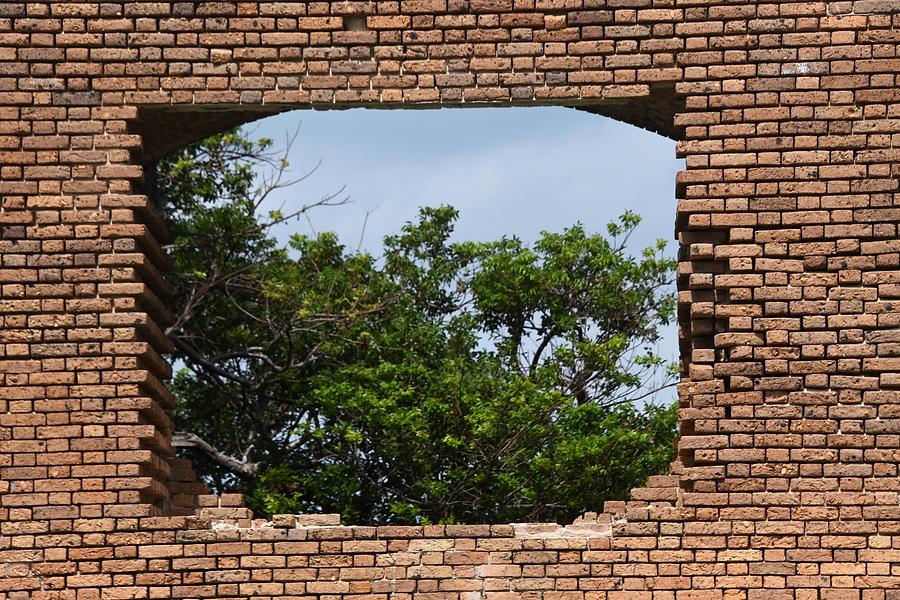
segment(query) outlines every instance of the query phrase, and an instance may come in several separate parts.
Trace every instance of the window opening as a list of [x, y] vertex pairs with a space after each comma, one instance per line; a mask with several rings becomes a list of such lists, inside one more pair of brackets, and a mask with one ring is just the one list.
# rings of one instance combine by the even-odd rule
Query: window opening
[[[633, 228], [625, 248], [640, 261], [641, 249], [673, 236], [675, 160], [673, 142], [614, 121], [568, 109], [494, 109], [477, 111], [291, 112], [252, 125], [219, 159], [225, 179], [197, 180], [190, 174], [196, 165], [165, 160], [152, 171], [154, 189], [181, 196], [163, 199], [183, 218], [190, 213], [186, 197], [202, 197], [218, 207], [175, 238], [173, 251], [184, 254], [182, 287], [216, 280], [180, 243], [200, 248], [205, 235], [219, 243], [211, 257], [245, 253], [246, 273], [254, 272], [253, 257], [268, 256], [277, 272], [305, 261], [315, 277], [273, 275], [252, 292], [259, 305], [241, 305], [243, 275], [221, 287], [196, 314], [180, 314], [176, 369], [173, 388], [178, 400], [179, 443], [217, 491], [242, 488], [254, 508], [266, 513], [340, 510], [350, 522], [456, 522], [569, 519], [586, 510], [600, 510], [599, 498], [626, 494], [616, 477], [632, 469], [631, 478], [652, 474], [673, 452], [645, 429], [665, 421], [661, 416], [647, 417], [647, 399], [671, 404], [674, 390], [643, 395], [638, 385], [627, 396], [637, 401], [633, 416], [614, 416], [628, 406], [562, 415], [559, 403], [585, 404], [587, 393], [560, 393], [557, 400], [536, 399], [535, 386], [503, 388], [508, 396], [490, 406], [469, 401], [541, 362], [546, 329], [566, 325], [545, 320], [524, 333], [514, 331], [505, 308], [522, 300], [529, 285], [527, 278], [513, 281], [509, 297], [489, 279], [465, 279], [479, 260], [459, 258], [460, 242], [497, 242], [490, 260], [521, 260], [543, 247], [545, 255], [523, 270], [553, 259], [550, 245], [560, 254], [590, 246], [594, 232], [609, 238], [605, 226], [630, 210], [644, 219], [638, 228], [619, 220], [620, 237]], [[242, 193], [254, 194], [244, 179], [280, 171], [282, 156], [253, 144], [268, 136], [277, 143], [303, 122], [287, 160], [304, 181], [258, 199], [256, 217], [274, 224], [243, 249], [215, 236], [249, 215], [220, 209]], [[393, 278], [434, 296], [421, 299], [422, 322], [408, 323], [375, 343], [373, 331], [357, 331], [349, 313], [364, 321], [388, 302], [370, 289], [386, 269], [394, 269]], [[476, 334], [469, 365], [449, 367], [441, 362], [460, 358], [438, 352], [430, 357], [429, 335], [461, 337], [434, 343], [452, 345]], [[305, 312], [309, 339], [270, 320], [273, 304]], [[465, 330], [466, 317], [442, 312], [435, 304], [460, 300], [478, 305], [482, 327]], [[295, 335], [309, 347], [283, 362], [268, 354], [270, 348]], [[673, 361], [677, 345], [674, 322], [669, 323], [651, 353]], [[424, 360], [399, 366], [391, 356], [413, 342]], [[559, 425], [566, 418], [571, 429], [554, 448], [535, 450]], [[414, 240], [452, 226], [440, 249]], [[481, 287], [486, 299], [451, 287], [456, 278]], [[618, 445], [637, 448], [642, 435], [648, 455], [614, 453]], [[247, 171], [233, 168], [255, 152], [266, 156]], [[441, 405], [436, 397], [456, 385], [460, 396]], [[380, 343], [386, 359], [358, 358]], [[326, 279], [330, 287], [323, 297], [309, 292]], [[546, 483], [567, 467], [573, 478]], [[620, 427], [607, 437], [594, 435], [604, 427]], [[617, 467], [595, 460], [605, 451]], [[493, 277], [517, 275], [508, 265]], [[536, 288], [566, 283], [534, 280]], [[385, 313], [384, 319], [409, 319], [409, 315]], [[578, 335], [596, 338], [596, 325]], [[528, 339], [504, 349], [517, 334]], [[585, 485], [597, 487], [597, 494], [581, 494]], [[318, 360], [333, 363], [316, 374]], [[320, 207], [294, 214], [299, 205]], [[584, 227], [580, 238], [572, 228], [578, 222]], [[573, 234], [551, 238], [541, 231]], [[674, 258], [674, 242], [662, 254]], [[458, 217], [440, 207], [452, 204]], [[445, 281], [442, 270], [457, 269]], [[602, 361], [601, 355], [574, 359]], [[610, 448], [578, 448], [581, 443]]]

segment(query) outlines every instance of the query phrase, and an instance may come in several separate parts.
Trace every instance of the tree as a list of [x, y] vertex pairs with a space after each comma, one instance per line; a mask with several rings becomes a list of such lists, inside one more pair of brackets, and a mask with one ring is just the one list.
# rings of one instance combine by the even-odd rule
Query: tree
[[[642, 405], [638, 400], [673, 383], [672, 367], [654, 352], [660, 326], [674, 317], [672, 278], [676, 262], [664, 256], [663, 241], [634, 258], [626, 252], [626, 242], [640, 218], [627, 212], [602, 236], [575, 225], [558, 233], [545, 232], [534, 245], [509, 237], [487, 243], [450, 241], [457, 213], [452, 207], [422, 208], [418, 219], [385, 239], [382, 258], [344, 248], [333, 234], [293, 235], [285, 248], [271, 234], [272, 225], [335, 198], [300, 207], [291, 215], [259, 213], [266, 194], [281, 184], [285, 163], [267, 141], [253, 143], [237, 130], [186, 148], [159, 165], [159, 189], [170, 204], [176, 319], [168, 331], [176, 346], [177, 443], [192, 457], [204, 477], [218, 490], [242, 488], [253, 506], [264, 513], [336, 511], [350, 522], [444, 522], [569, 520], [586, 510], [598, 510], [606, 498], [622, 498], [649, 475], [664, 470], [674, 450], [675, 406]], [[276, 173], [259, 184], [253, 167], [271, 165]]]

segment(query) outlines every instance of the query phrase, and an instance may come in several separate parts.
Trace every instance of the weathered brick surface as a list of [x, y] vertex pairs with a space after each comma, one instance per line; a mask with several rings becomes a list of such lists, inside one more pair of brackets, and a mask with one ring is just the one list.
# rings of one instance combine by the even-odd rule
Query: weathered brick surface
[[[0, 582], [0, 599], [109, 600], [132, 598], [300, 598], [311, 600], [895, 600], [900, 597], [900, 207], [896, 191], [900, 165], [900, 4], [895, 0], [338, 0], [315, 2], [0, 2]], [[566, 529], [555, 526], [339, 527], [330, 516], [279, 516], [271, 523], [253, 522], [238, 496], [206, 497], [187, 463], [173, 459], [163, 328], [167, 321], [163, 222], [143, 183], [143, 165], [186, 142], [255, 117], [297, 107], [480, 105], [566, 105], [619, 118], [675, 138], [688, 167], [678, 178], [676, 223], [681, 249], [679, 285], [683, 379], [680, 389], [682, 435], [672, 473]]]

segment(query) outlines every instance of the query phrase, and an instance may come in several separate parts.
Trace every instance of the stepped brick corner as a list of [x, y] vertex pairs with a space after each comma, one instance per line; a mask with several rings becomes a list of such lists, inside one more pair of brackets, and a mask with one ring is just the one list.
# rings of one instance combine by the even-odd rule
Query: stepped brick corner
[[[900, 81], [900, 3], [896, 0], [523, 0], [95, 1], [3, 1], [0, 10], [0, 599], [73, 600], [236, 598], [340, 600], [900, 600]], [[254, 521], [237, 496], [208, 497], [187, 463], [173, 457], [167, 377], [165, 226], [144, 173], [167, 151], [225, 128], [292, 108], [467, 106], [560, 105], [607, 115], [673, 138], [686, 162], [672, 205], [680, 248], [681, 436], [671, 473], [571, 525], [491, 525], [400, 527], [340, 527], [333, 516], [279, 516], [271, 522]]]

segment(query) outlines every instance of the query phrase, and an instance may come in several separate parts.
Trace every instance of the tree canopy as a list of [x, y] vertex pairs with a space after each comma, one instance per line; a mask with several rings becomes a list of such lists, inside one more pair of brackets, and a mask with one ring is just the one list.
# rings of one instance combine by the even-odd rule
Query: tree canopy
[[[166, 202], [171, 225], [175, 322], [167, 331], [176, 346], [177, 440], [213, 488], [243, 490], [254, 508], [264, 513], [340, 511], [347, 522], [412, 523], [569, 520], [586, 510], [600, 510], [604, 499], [621, 498], [652, 474], [664, 471], [673, 454], [676, 423], [675, 404], [645, 404], [642, 398], [674, 381], [672, 367], [654, 351], [662, 326], [674, 317], [671, 285], [675, 266], [661, 241], [634, 257], [625, 244], [641, 219], [627, 212], [600, 235], [577, 223], [559, 232], [544, 232], [534, 244], [509, 236], [491, 242], [453, 241], [457, 211], [449, 206], [428, 207], [384, 240], [382, 256], [345, 248], [333, 233], [291, 236], [287, 244], [278, 243], [271, 227], [316, 206], [337, 202], [330, 197], [287, 213], [263, 211], [268, 193], [281, 185], [286, 164], [268, 140], [254, 142], [238, 129], [185, 148], [158, 164], [158, 193]], [[260, 179], [262, 167], [275, 175]]]

